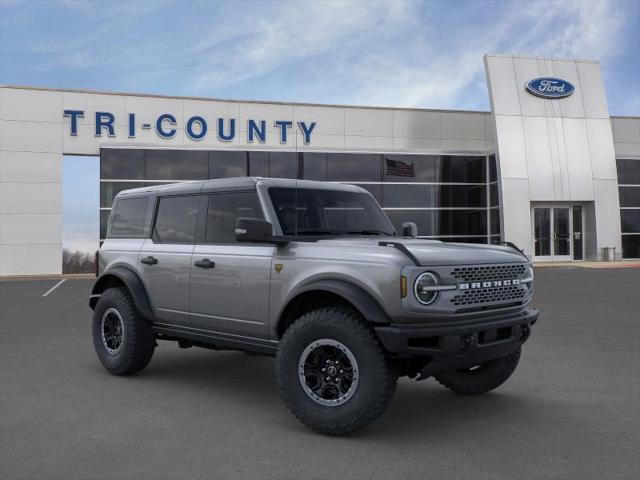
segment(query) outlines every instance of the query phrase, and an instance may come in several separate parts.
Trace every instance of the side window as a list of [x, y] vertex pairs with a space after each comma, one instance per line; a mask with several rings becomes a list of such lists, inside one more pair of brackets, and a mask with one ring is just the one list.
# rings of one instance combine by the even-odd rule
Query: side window
[[148, 202], [148, 197], [140, 197], [136, 198], [129, 198], [121, 199], [117, 201], [112, 214], [110, 231], [108, 237], [111, 238], [143, 238], [145, 235], [145, 220], [147, 212]]
[[251, 191], [247, 192], [235, 192], [212, 194], [209, 197], [209, 202], [205, 235], [206, 243], [235, 243], [235, 225], [238, 217], [259, 218], [264, 218], [259, 202], [256, 191]]
[[160, 198], [153, 233], [153, 241], [157, 243], [195, 243], [196, 229], [199, 205], [201, 196], [196, 195], [167, 197]]

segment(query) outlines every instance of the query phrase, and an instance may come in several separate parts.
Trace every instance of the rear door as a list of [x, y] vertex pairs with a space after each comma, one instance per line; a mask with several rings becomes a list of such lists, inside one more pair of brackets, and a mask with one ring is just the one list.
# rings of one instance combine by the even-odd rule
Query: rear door
[[190, 297], [191, 319], [195, 327], [222, 333], [264, 338], [268, 337], [269, 289], [275, 246], [262, 243], [235, 242], [235, 224], [238, 217], [264, 218], [256, 190], [213, 193], [208, 195], [204, 243], [197, 244], [193, 252], [191, 264], [191, 286]]
[[152, 238], [146, 240], [139, 256], [139, 260], [145, 284], [154, 313], [160, 322], [185, 325], [189, 323], [189, 281], [191, 266], [191, 257], [194, 249], [200, 204], [205, 197], [200, 195], [159, 196], [154, 222], [152, 226]]

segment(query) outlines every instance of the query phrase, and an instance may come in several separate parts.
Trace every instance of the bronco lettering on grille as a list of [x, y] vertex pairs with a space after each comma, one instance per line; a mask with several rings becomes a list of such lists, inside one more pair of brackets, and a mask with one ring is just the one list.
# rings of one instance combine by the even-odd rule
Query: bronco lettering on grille
[[486, 288], [490, 288], [507, 286], [520, 285], [520, 279], [512, 279], [510, 280], [499, 280], [478, 282], [466, 283], [459, 283], [459, 290], [466, 290]]

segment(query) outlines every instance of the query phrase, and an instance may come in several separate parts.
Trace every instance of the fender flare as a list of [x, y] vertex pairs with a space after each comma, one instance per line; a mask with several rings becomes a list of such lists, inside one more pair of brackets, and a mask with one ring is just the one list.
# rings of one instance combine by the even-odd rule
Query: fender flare
[[153, 321], [155, 319], [146, 289], [139, 276], [132, 269], [122, 266], [117, 266], [103, 273], [95, 282], [89, 302], [89, 305], [93, 310], [100, 296], [104, 290], [110, 279], [116, 278], [123, 283], [129, 291], [134, 301], [135, 306], [143, 318]]
[[362, 314], [366, 321], [378, 324], [387, 324], [391, 323], [390, 317], [376, 300], [367, 292], [361, 287], [347, 281], [334, 279], [325, 279], [311, 282], [300, 287], [292, 292], [283, 308], [279, 313], [278, 320], [278, 324], [280, 322], [282, 315], [291, 302], [300, 295], [312, 291], [326, 291], [342, 297], [350, 303]]

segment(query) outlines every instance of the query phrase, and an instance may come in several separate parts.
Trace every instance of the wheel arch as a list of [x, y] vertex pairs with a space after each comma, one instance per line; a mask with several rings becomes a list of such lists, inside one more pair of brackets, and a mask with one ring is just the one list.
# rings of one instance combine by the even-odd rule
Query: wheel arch
[[89, 302], [90, 309], [94, 309], [101, 294], [109, 288], [124, 287], [128, 290], [132, 297], [135, 305], [141, 316], [148, 320], [153, 320], [154, 317], [148, 295], [141, 279], [134, 271], [127, 267], [119, 266], [108, 270], [101, 275], [96, 281], [93, 287]]
[[377, 324], [390, 324], [390, 318], [378, 302], [367, 292], [358, 286], [343, 280], [327, 279], [312, 282], [294, 291], [279, 315], [275, 333], [279, 339], [295, 319], [304, 314], [315, 309], [330, 306], [341, 305], [352, 308], [359, 312], [366, 321]]

